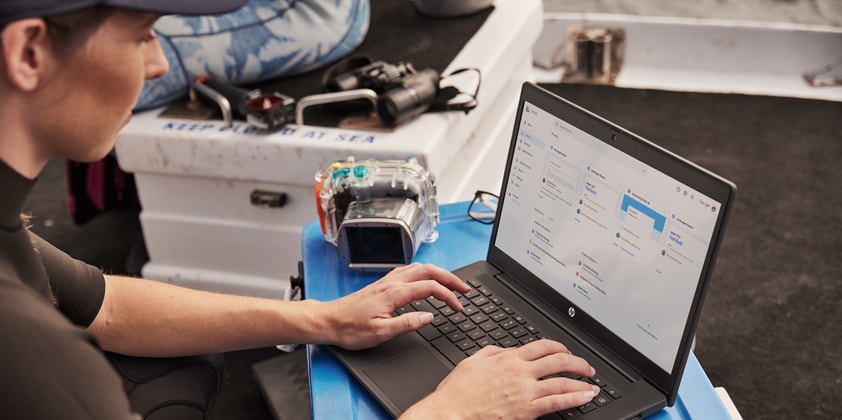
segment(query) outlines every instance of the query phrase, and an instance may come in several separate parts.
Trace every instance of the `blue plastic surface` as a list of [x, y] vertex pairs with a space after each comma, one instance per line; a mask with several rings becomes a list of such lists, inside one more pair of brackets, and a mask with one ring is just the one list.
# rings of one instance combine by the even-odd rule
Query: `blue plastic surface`
[[[310, 345], [307, 356], [310, 382], [312, 418], [316, 420], [325, 419], [387, 419], [392, 418], [367, 391], [345, 369], [323, 346]], [[324, 240], [318, 222], [305, 225], [302, 237], [302, 251], [305, 278], [304, 285], [307, 299], [329, 301], [353, 292], [380, 278], [383, 274], [350, 270], [340, 262], [335, 247]], [[485, 258], [492, 226], [471, 221], [466, 217], [468, 202], [440, 206], [441, 222], [438, 228], [439, 238], [435, 243], [422, 245], [415, 257], [415, 261], [434, 264], [452, 270]], [[685, 371], [678, 397], [675, 404], [652, 415], [649, 419], [730, 419], [729, 414], [695, 356], [691, 353]]]

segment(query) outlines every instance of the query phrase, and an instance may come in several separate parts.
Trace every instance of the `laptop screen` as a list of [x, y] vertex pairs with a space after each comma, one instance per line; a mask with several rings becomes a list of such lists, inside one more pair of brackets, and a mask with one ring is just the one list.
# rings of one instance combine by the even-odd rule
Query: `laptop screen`
[[613, 146], [610, 139], [602, 140], [528, 101], [522, 102], [516, 129], [516, 137], [502, 191], [505, 196], [501, 202], [493, 245], [568, 301], [570, 317], [574, 319], [578, 308], [666, 372], [673, 371], [704, 269], [712, 251], [713, 235], [719, 219], [722, 203]]

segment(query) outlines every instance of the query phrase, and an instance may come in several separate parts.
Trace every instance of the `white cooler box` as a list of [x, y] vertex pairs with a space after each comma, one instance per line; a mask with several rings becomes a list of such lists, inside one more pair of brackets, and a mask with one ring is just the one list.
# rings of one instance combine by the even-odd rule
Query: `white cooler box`
[[[289, 278], [299, 271], [301, 227], [317, 218], [314, 185], [314, 172], [345, 158], [403, 159], [414, 155], [437, 179], [439, 203], [469, 200], [476, 189], [499, 191], [520, 85], [532, 77], [532, 46], [541, 32], [543, 20], [541, 0], [497, 0], [495, 10], [444, 72], [465, 67], [478, 67], [483, 74], [478, 107], [469, 113], [455, 112], [424, 114], [391, 132], [290, 125], [276, 134], [259, 133], [241, 121], [228, 129], [222, 121], [193, 121], [159, 117], [161, 109], [137, 114], [119, 135], [116, 151], [120, 167], [135, 176], [142, 207], [141, 224], [150, 260], [142, 269], [142, 276], [194, 288], [235, 294], [281, 298], [289, 287]], [[286, 205], [274, 208], [252, 205], [250, 197], [255, 190], [286, 194]]]

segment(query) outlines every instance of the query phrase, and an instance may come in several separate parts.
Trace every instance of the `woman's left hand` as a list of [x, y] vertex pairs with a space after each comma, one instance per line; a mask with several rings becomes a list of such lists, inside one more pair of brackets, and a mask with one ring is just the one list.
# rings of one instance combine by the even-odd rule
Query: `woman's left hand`
[[465, 294], [469, 289], [468, 285], [449, 271], [431, 264], [414, 263], [393, 270], [377, 281], [354, 293], [331, 302], [325, 303], [324, 319], [322, 324], [328, 343], [352, 350], [371, 347], [386, 341], [399, 334], [420, 328], [432, 322], [433, 316], [430, 312], [409, 312], [393, 318], [393, 313], [398, 309], [414, 301], [432, 296], [448, 304], [453, 309], [459, 312], [463, 309], [454, 291]]

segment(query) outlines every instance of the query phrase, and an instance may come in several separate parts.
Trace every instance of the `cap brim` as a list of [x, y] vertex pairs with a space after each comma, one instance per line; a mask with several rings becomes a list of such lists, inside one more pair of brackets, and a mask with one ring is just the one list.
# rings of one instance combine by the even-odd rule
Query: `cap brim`
[[105, 0], [103, 4], [119, 8], [163, 14], [196, 15], [209, 15], [227, 13], [238, 9], [245, 4], [248, 0]]

